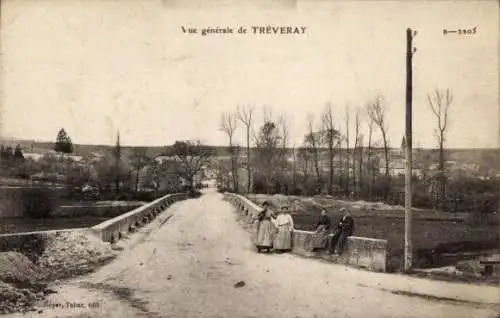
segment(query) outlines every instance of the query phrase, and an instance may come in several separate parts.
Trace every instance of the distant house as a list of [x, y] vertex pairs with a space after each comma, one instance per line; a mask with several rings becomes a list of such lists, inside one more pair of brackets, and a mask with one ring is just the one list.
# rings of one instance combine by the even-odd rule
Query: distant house
[[158, 155], [154, 157], [153, 160], [159, 164], [161, 164], [165, 163], [169, 160], [169, 156], [162, 155]]
[[179, 162], [180, 160], [181, 159], [176, 156], [158, 155], [153, 158], [158, 164], [162, 164], [170, 161], [170, 162], [174, 161]]
[[[406, 171], [406, 164], [404, 159], [398, 159], [390, 162], [389, 163], [389, 175], [392, 176], [398, 176], [405, 175]], [[422, 177], [423, 175], [423, 171], [421, 167], [420, 167], [415, 163], [413, 163], [412, 170], [412, 174], [413, 176]], [[385, 175], [386, 171], [386, 167], [384, 162], [382, 162], [379, 168], [379, 172], [381, 175]]]
[[45, 154], [37, 153], [25, 153], [27, 152], [23, 153], [24, 158], [28, 159], [28, 158], [33, 160], [35, 161], [39, 161], [44, 155]]
[[106, 155], [100, 152], [92, 152], [92, 153], [85, 157], [86, 158], [81, 160], [84, 161], [87, 163], [91, 164], [99, 162], [105, 159], [106, 157]]
[[[134, 171], [131, 173], [130, 186], [135, 189], [137, 185], [138, 191], [154, 188], [153, 180], [152, 175], [152, 166], [146, 166], [141, 169], [137, 175], [137, 171]], [[139, 178], [137, 181], [137, 177]]]
[[84, 159], [83, 158], [82, 156], [71, 155], [67, 157], [69, 158], [76, 162], [80, 162]]

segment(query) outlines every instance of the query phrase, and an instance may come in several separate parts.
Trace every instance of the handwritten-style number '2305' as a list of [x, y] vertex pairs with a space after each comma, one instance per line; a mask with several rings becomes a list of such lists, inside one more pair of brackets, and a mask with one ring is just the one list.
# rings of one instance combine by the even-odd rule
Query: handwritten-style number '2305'
[[473, 27], [475, 28], [463, 29], [454, 29], [449, 30], [447, 29], [443, 29], [443, 35], [446, 35], [452, 33], [452, 34], [465, 35], [473, 35], [477, 33], [477, 27]]

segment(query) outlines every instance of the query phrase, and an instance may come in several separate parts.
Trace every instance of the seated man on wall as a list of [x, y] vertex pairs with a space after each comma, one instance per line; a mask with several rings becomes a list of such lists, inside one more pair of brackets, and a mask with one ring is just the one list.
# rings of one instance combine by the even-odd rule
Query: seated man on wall
[[331, 254], [333, 253], [338, 256], [343, 252], [344, 246], [346, 241], [348, 237], [352, 235], [354, 231], [354, 220], [346, 210], [345, 208], [341, 208], [340, 212], [345, 214], [341, 219], [337, 227], [337, 230], [333, 236], [330, 243], [329, 252]]

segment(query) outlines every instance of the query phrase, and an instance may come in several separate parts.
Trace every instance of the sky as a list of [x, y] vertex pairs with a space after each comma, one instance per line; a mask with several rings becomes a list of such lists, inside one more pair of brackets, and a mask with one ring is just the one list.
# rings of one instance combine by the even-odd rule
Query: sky
[[[354, 128], [353, 115], [358, 109], [361, 120], [361, 133], [367, 134], [367, 117], [362, 108], [380, 93], [386, 101], [388, 134], [391, 146], [399, 147], [404, 131], [405, 102], [406, 28], [412, 28], [418, 32], [414, 40], [416, 51], [413, 61], [413, 145], [429, 148], [436, 145], [434, 131], [437, 123], [428, 105], [427, 95], [437, 89], [450, 89], [455, 97], [450, 107], [447, 146], [453, 148], [498, 147], [500, 130], [499, 103], [499, 9], [497, 1], [354, 1], [216, 0], [208, 1], [186, 0], [66, 0], [3, 0], [1, 16], [1, 103], [0, 116], [2, 137], [55, 141], [58, 130], [63, 127], [75, 143], [96, 144], [114, 144], [118, 129], [124, 145], [168, 146], [178, 140], [197, 139], [212, 145], [227, 145], [227, 136], [219, 130], [221, 113], [235, 111], [238, 104], [254, 106], [256, 127], [262, 124], [264, 105], [275, 116], [286, 114], [290, 128], [290, 144], [300, 145], [307, 128], [306, 118], [314, 115], [316, 127], [327, 103], [331, 103], [336, 127], [345, 132], [345, 113], [349, 108], [351, 139]], [[294, 26], [307, 28], [304, 34], [252, 34], [252, 26]], [[248, 27], [248, 34], [184, 34], [182, 28], [209, 28]], [[443, 29], [477, 28], [471, 35], [443, 34]], [[243, 129], [236, 132], [236, 142], [244, 144]]]

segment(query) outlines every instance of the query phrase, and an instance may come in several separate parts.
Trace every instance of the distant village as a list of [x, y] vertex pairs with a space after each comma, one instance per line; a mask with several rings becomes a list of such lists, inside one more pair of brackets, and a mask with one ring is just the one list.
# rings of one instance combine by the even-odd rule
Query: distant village
[[[74, 145], [70, 152], [64, 153], [56, 151], [53, 143], [18, 141], [4, 141], [2, 148], [2, 177], [4, 185], [23, 184], [28, 183], [37, 184], [70, 185], [80, 188], [84, 191], [113, 191], [117, 186], [138, 191], [162, 191], [178, 189], [188, 186], [190, 182], [180, 173], [181, 158], [167, 151], [168, 147], [121, 147], [121, 168], [119, 186], [116, 182], [115, 159], [115, 146]], [[367, 188], [369, 183], [375, 189], [380, 182], [379, 176], [389, 175], [393, 181], [393, 193], [401, 193], [405, 170], [404, 139], [400, 149], [389, 149], [388, 175], [386, 175], [385, 157], [383, 149], [375, 148], [358, 155], [351, 150], [337, 149], [332, 162], [334, 181], [332, 194], [346, 196], [352, 195], [356, 196]], [[246, 169], [248, 160], [246, 149], [240, 148], [231, 155], [231, 147], [213, 147], [213, 153], [192, 176], [193, 185], [201, 187], [205, 179], [216, 179], [220, 189], [232, 189], [239, 192], [247, 192], [250, 183], [252, 191], [270, 191], [259, 187], [259, 179], [263, 171], [256, 158], [252, 160], [253, 169], [250, 175]], [[314, 165], [313, 153], [300, 148], [295, 149], [287, 148], [280, 169], [280, 186], [270, 192], [309, 195], [327, 192], [328, 171], [330, 171], [329, 152], [325, 149], [318, 151], [318, 166]], [[445, 165], [447, 180], [451, 183], [461, 180], [472, 180], [498, 182], [500, 174], [496, 167], [497, 153], [492, 149], [472, 150], [447, 150], [447, 158]], [[435, 176], [439, 170], [436, 150], [415, 148], [413, 152], [413, 163], [412, 172], [417, 181], [425, 185], [424, 192], [434, 192], [436, 187]], [[22, 153], [23, 164], [8, 164], [10, 155], [14, 159]], [[317, 175], [324, 181], [321, 189], [315, 190]], [[231, 166], [232, 159], [235, 164], [235, 183]], [[238, 189], [233, 189], [236, 182]], [[252, 148], [252, 153], [258, 151]]]
[[[460, 149], [453, 157], [459, 157], [454, 160], [447, 160], [445, 164], [451, 178], [458, 178], [462, 177], [475, 178], [482, 180], [499, 179], [500, 173], [495, 166], [495, 150], [478, 150], [484, 152], [484, 157], [493, 157], [488, 160], [483, 160], [479, 157], [469, 155], [478, 151], [476, 150]], [[428, 174], [431, 175], [438, 170], [438, 163], [433, 159], [435, 151], [426, 149], [413, 149], [413, 162], [412, 172], [415, 177], [422, 178]], [[107, 158], [112, 150], [112, 145], [101, 150], [91, 151], [83, 155], [75, 154], [64, 155], [66, 160], [70, 160], [80, 167], [93, 166]], [[30, 145], [21, 147], [22, 153], [25, 159], [37, 162], [44, 159], [57, 157], [58, 153], [53, 149], [39, 148], [35, 142]], [[402, 176], [405, 172], [405, 160], [404, 149], [390, 149], [389, 175], [393, 176]], [[155, 163], [160, 165], [174, 162], [180, 160], [175, 156], [168, 156], [164, 154], [160, 147], [155, 147], [154, 152], [157, 152], [151, 158]], [[382, 149], [373, 149], [373, 155], [378, 167], [378, 174], [385, 175], [385, 161]], [[148, 176], [154, 164], [149, 163], [140, 169], [139, 176], [139, 187], [146, 187]], [[228, 153], [227, 147], [217, 147], [215, 162], [229, 162], [231, 157]], [[336, 170], [345, 170], [347, 158], [340, 153], [334, 159], [334, 166]], [[209, 178], [215, 178], [216, 170], [206, 167], [203, 174], [197, 175], [197, 182], [201, 182], [202, 177]], [[239, 151], [237, 160], [243, 166], [247, 159], [246, 151]], [[41, 180], [47, 172], [35, 172], [30, 176], [33, 181]], [[325, 151], [319, 167], [323, 170], [329, 169]], [[293, 150], [289, 149], [286, 160], [292, 165], [294, 159]], [[5, 143], [3, 148], [15, 149], [16, 145], [14, 140], [12, 144]], [[352, 164], [349, 168], [350, 173], [355, 174]], [[312, 173], [313, 166], [307, 167]], [[125, 152], [124, 156], [131, 155]]]

